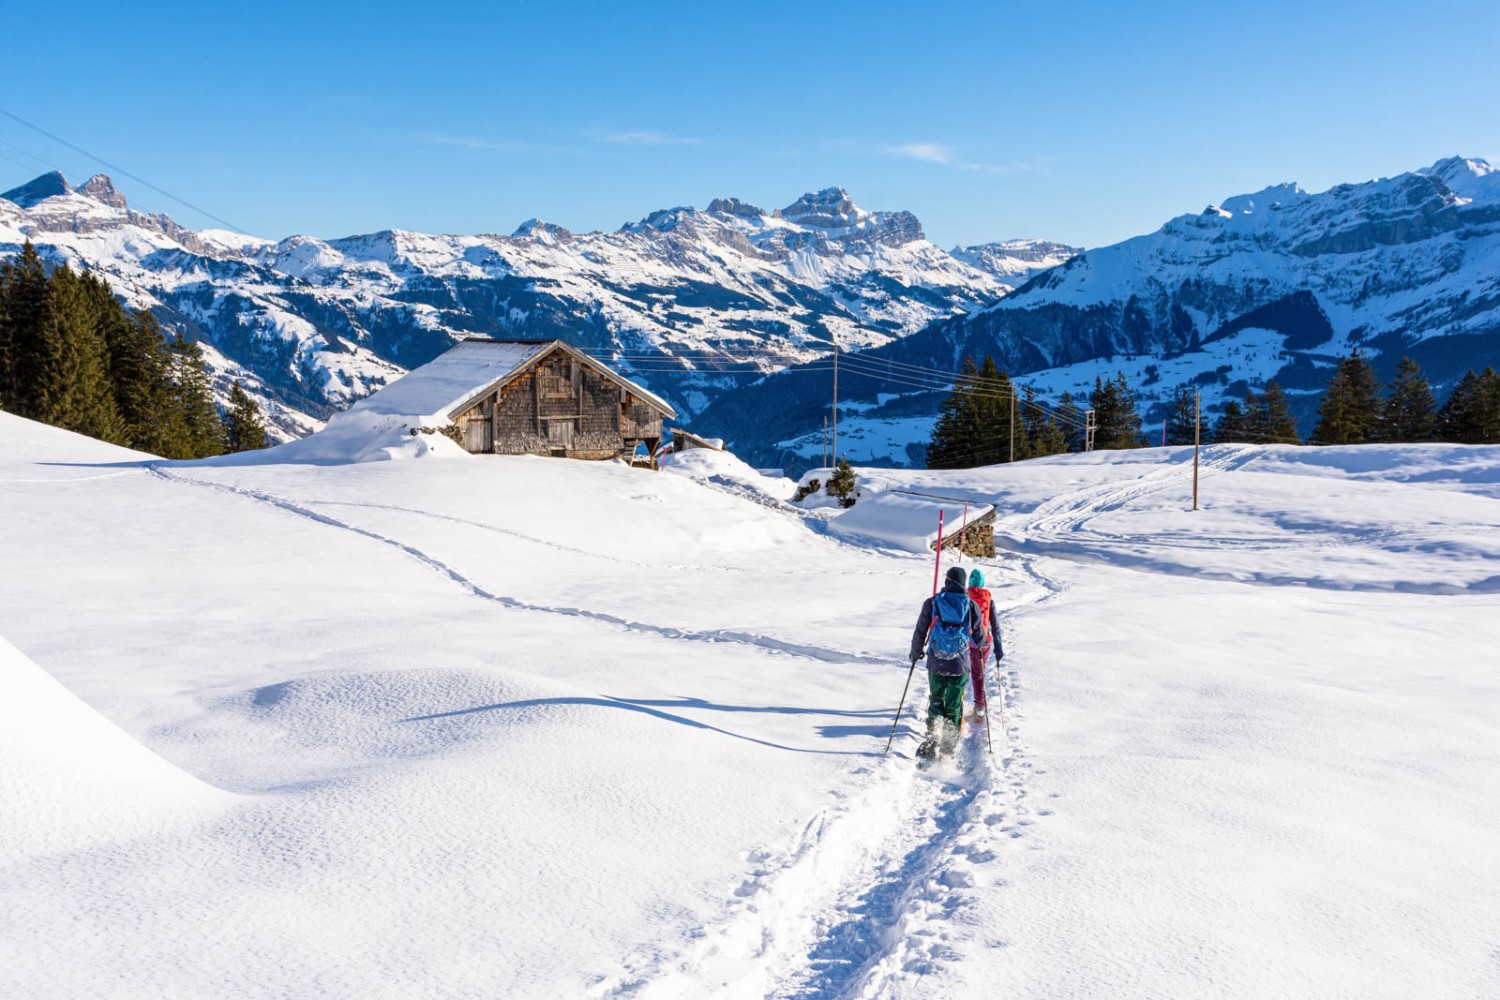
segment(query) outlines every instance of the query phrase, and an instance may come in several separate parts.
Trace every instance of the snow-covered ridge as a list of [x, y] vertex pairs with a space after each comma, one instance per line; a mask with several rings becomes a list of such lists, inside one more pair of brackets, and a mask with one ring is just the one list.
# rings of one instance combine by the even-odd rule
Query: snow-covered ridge
[[[1148, 424], [1159, 421], [1166, 397], [1185, 382], [1201, 389], [1210, 412], [1273, 379], [1288, 391], [1304, 434], [1312, 428], [1317, 402], [1337, 357], [1357, 347], [1369, 354], [1383, 377], [1407, 354], [1421, 364], [1440, 395], [1470, 368], [1500, 363], [1500, 172], [1481, 159], [1450, 157], [1421, 170], [1314, 193], [1282, 182], [1169, 220], [1156, 232], [1063, 257], [1034, 248], [1051, 267], [991, 306], [965, 316], [935, 320], [928, 329], [874, 349], [863, 359], [949, 372], [986, 355], [1051, 399], [1065, 390], [1086, 395], [1097, 376], [1123, 371], [1139, 393]], [[772, 461], [779, 441], [794, 446], [804, 459], [817, 453], [826, 392], [809, 399], [787, 398], [794, 379], [776, 380], [726, 396], [702, 415], [703, 431], [723, 436], [755, 462]], [[851, 457], [906, 459], [906, 446], [926, 440], [931, 428], [898, 399], [923, 380], [910, 375], [902, 379], [850, 379], [843, 395], [862, 413], [874, 444]], [[736, 415], [757, 408], [772, 414], [777, 426], [754, 429], [758, 438], [736, 437]], [[978, 264], [983, 248], [963, 248], [954, 255]]]
[[615, 231], [580, 234], [531, 218], [509, 236], [436, 234], [391, 230], [336, 239], [296, 235], [275, 242], [219, 230], [189, 231], [165, 216], [136, 213], [103, 174], [76, 188], [60, 174], [50, 174], [0, 195], [0, 254], [9, 254], [30, 238], [48, 258], [86, 266], [103, 275], [132, 307], [153, 309], [166, 325], [204, 339], [221, 388], [236, 377], [267, 402], [282, 433], [292, 437], [471, 334], [563, 340], [606, 355], [689, 414], [745, 376], [826, 355], [835, 336], [846, 349], [868, 348], [912, 333], [936, 319], [984, 307], [1060, 257], [1035, 257], [1027, 246], [993, 245], [980, 254], [949, 254], [928, 241], [911, 213], [863, 210], [842, 188], [830, 187], [768, 212], [735, 198], [717, 198], [706, 208], [661, 209]]

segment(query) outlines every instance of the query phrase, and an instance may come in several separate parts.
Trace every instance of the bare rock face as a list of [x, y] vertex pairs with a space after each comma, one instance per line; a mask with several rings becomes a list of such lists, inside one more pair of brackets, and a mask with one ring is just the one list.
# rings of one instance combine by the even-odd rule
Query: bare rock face
[[825, 229], [842, 229], [856, 225], [871, 215], [856, 205], [844, 189], [840, 187], [830, 187], [818, 192], [805, 194], [796, 201], [779, 212], [780, 217], [801, 226]]
[[79, 193], [109, 206], [124, 210], [127, 206], [125, 197], [114, 186], [111, 178], [104, 174], [96, 174], [83, 185], [75, 190]]

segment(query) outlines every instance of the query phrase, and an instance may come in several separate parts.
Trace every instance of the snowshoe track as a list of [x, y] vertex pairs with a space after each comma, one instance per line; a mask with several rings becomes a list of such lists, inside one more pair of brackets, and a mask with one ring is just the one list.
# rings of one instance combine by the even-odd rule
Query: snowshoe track
[[[906, 724], [897, 752], [852, 771], [852, 781], [832, 792], [837, 801], [818, 813], [786, 845], [750, 852], [748, 869], [721, 916], [695, 931], [681, 949], [647, 945], [626, 960], [623, 973], [597, 980], [590, 995], [603, 998], [790, 998], [834, 1000], [901, 996], [956, 957], [955, 943], [975, 932], [963, 919], [978, 890], [1003, 883], [1000, 871], [1007, 853], [1021, 846], [1035, 817], [1028, 802], [1028, 779], [1033, 770], [1016, 721], [1021, 717], [1017, 657], [1011, 655], [989, 681], [997, 750], [988, 755], [982, 726], [965, 735], [958, 764], [939, 763], [922, 772], [911, 755], [917, 734]], [[1053, 599], [1062, 589], [1027, 561], [1000, 571], [1027, 585], [1021, 600], [1008, 602], [1005, 629], [1013, 628], [1009, 612]], [[911, 698], [902, 719], [913, 719]]]

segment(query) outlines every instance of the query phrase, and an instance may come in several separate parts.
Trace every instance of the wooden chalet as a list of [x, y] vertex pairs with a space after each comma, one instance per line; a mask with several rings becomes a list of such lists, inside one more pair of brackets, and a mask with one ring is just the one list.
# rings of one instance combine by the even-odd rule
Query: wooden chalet
[[562, 341], [466, 339], [375, 395], [398, 394], [398, 399], [380, 400], [380, 409], [445, 416], [452, 421], [462, 447], [474, 454], [527, 454], [597, 460], [631, 456], [641, 443], [654, 455], [662, 440], [664, 421], [678, 415], [667, 402]]

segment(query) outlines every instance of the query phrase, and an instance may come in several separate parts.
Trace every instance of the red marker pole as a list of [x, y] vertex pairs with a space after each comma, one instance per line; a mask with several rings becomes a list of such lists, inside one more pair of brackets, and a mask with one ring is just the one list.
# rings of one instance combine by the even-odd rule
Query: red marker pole
[[940, 509], [939, 514], [933, 588], [933, 596], [937, 594], [944, 527], [944, 511]]
[[[908, 692], [915, 667], [916, 659], [912, 658], [908, 674], [898, 708], [884, 753], [889, 751], [899, 724], [900, 715], [904, 709], [904, 702]], [[943, 535], [944, 513], [940, 508], [935, 560], [933, 591], [933, 597], [937, 594]]]

